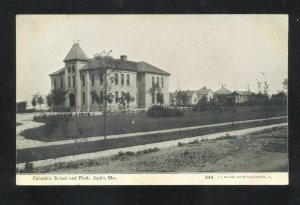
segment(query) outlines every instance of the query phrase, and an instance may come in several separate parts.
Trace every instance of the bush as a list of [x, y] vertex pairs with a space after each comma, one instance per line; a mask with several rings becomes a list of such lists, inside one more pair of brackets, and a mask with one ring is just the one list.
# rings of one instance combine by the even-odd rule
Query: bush
[[149, 117], [174, 117], [183, 116], [184, 114], [184, 112], [176, 108], [172, 108], [166, 107], [156, 105], [154, 106], [153, 106], [148, 110], [147, 115]]
[[192, 142], [188, 142], [188, 144], [198, 144], [199, 143], [198, 139], [193, 140]]
[[27, 173], [33, 172], [33, 163], [29, 162], [27, 162], [26, 161], [25, 166], [24, 172]]
[[220, 140], [231, 139], [235, 139], [238, 137], [235, 135], [229, 135], [228, 133], [224, 136], [223, 136], [216, 138], [216, 140]]
[[179, 142], [178, 141], [178, 146], [182, 146], [186, 144], [185, 143]]

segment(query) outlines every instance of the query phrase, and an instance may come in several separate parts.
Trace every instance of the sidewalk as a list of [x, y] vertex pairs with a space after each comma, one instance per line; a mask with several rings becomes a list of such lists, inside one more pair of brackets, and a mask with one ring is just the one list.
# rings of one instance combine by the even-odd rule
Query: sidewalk
[[[41, 160], [37, 161], [33, 161], [34, 167], [42, 167], [51, 165], [59, 163], [76, 161], [81, 160], [85, 160], [94, 159], [102, 157], [106, 157], [118, 154], [120, 151], [125, 152], [130, 151], [134, 152], [141, 151], [147, 149], [156, 147], [160, 149], [178, 145], [178, 142], [185, 143], [198, 139], [199, 141], [203, 139], [214, 139], [223, 136], [227, 134], [232, 135], [240, 135], [245, 134], [251, 132], [260, 131], [262, 130], [280, 126], [286, 126], [288, 123], [282, 123], [278, 124], [271, 125], [258, 127], [244, 129], [232, 131], [217, 133], [194, 137], [187, 138], [176, 140], [167, 141], [142, 145], [134, 146], [130, 147], [113, 149], [91, 153], [81, 154], [63, 157], [52, 159]], [[18, 168], [24, 168], [25, 163], [20, 163], [15, 166]]]
[[[26, 129], [37, 127], [42, 125], [45, 123], [38, 123], [28, 119], [30, 118], [28, 117], [22, 120], [17, 118], [17, 122], [24, 124], [22, 125], [17, 126], [17, 141], [16, 139], [17, 145], [17, 149], [31, 148], [36, 147], [42, 147], [56, 145], [60, 145], [71, 144], [75, 143], [93, 141], [104, 140], [104, 136], [99, 136], [93, 137], [83, 138], [68, 140], [63, 140], [50, 142], [46, 142], [34, 140], [27, 139], [21, 136], [20, 132]], [[163, 133], [176, 132], [182, 130], [182, 131], [186, 130], [190, 130], [202, 128], [214, 127], [227, 125], [231, 125], [232, 123], [233, 122], [226, 122], [224, 123], [220, 123], [205, 125], [193, 126], [189, 127], [177, 128], [163, 130], [159, 130], [146, 132], [128, 133], [124, 134], [108, 135], [106, 139], [122, 138], [126, 137], [141, 136], [153, 134]], [[261, 122], [267, 120], [265, 119], [253, 119], [255, 120], [250, 120], [238, 121], [234, 122], [234, 124], [239, 124], [253, 122]], [[283, 116], [279, 117], [276, 117], [268, 118], [268, 120], [276, 119], [280, 119], [287, 118], [287, 116]]]

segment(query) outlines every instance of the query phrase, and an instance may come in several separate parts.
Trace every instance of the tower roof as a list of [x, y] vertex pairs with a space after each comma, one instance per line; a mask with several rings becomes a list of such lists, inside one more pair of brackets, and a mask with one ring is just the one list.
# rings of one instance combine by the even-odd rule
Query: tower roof
[[80, 46], [79, 43], [74, 43], [72, 47], [67, 55], [64, 60], [64, 62], [68, 61], [79, 60], [84, 61], [88, 61], [88, 58]]

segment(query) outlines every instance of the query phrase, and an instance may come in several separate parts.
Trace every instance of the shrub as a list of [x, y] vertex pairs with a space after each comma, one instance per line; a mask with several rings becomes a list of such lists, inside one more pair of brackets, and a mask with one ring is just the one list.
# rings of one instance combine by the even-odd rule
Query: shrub
[[220, 140], [231, 139], [235, 139], [238, 137], [235, 135], [229, 135], [228, 133], [224, 136], [223, 136], [216, 138], [216, 140]]
[[198, 139], [197, 139], [193, 140], [194, 141], [187, 143], [190, 144], [198, 144], [199, 143]]
[[25, 173], [29, 172], [33, 172], [33, 163], [29, 162], [27, 162], [25, 163], [25, 167], [24, 171]]
[[184, 114], [184, 112], [176, 108], [163, 107], [163, 106], [154, 105], [148, 110], [147, 115], [149, 117], [174, 117], [183, 116]]
[[119, 151], [117, 156], [119, 156], [120, 157], [125, 155], [124, 152], [120, 151]]
[[127, 151], [125, 154], [129, 156], [131, 156], [135, 155], [135, 153], [131, 151]]
[[179, 142], [178, 141], [178, 146], [182, 146], [186, 143]]

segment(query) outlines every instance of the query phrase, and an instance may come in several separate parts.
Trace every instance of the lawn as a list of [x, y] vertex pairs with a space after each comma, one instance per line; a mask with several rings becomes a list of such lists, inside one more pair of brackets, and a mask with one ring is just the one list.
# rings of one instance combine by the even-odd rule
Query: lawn
[[137, 136], [122, 138], [117, 138], [104, 140], [94, 141], [81, 142], [70, 144], [49, 146], [45, 147], [39, 147], [23, 149], [17, 149], [17, 163], [27, 162], [46, 159], [73, 155], [85, 153], [90, 153], [94, 152], [107, 150], [112, 149], [152, 143], [185, 138], [198, 136], [220, 132], [242, 129], [267, 125], [279, 123], [286, 122], [286, 119], [274, 119], [270, 120], [261, 122], [254, 122], [222, 126], [204, 128], [189, 130], [165, 133], [145, 135], [143, 136]]
[[[159, 130], [182, 127], [210, 124], [214, 123], [229, 122], [234, 118], [235, 121], [261, 118], [265, 118], [265, 107], [261, 106], [242, 106], [237, 108], [235, 113], [225, 111], [221, 113], [217, 112], [205, 111], [202, 112], [186, 111], [183, 117], [155, 118], [147, 117], [146, 113], [134, 114], [123, 114], [107, 116], [106, 131], [107, 135], [128, 133], [152, 131], [153, 130]], [[99, 136], [103, 136], [103, 116], [89, 116], [87, 117], [73, 117], [69, 122], [65, 123], [57, 121], [51, 124], [47, 123], [43, 126], [36, 128], [25, 130], [20, 134], [26, 138], [43, 141], [52, 141]], [[268, 117], [285, 116], [287, 115], [287, 111], [286, 107], [268, 107]]]
[[227, 136], [218, 139], [201, 141], [168, 148], [162, 150], [152, 149], [151, 152], [145, 152], [133, 153], [131, 152], [119, 154], [111, 157], [100, 157], [96, 159], [57, 164], [50, 167], [37, 168], [35, 172], [72, 173], [139, 173], [184, 172], [284, 172], [288, 171], [287, 136], [287, 126], [283, 127], [277, 127], [257, 132], [250, 133], [240, 136]]

